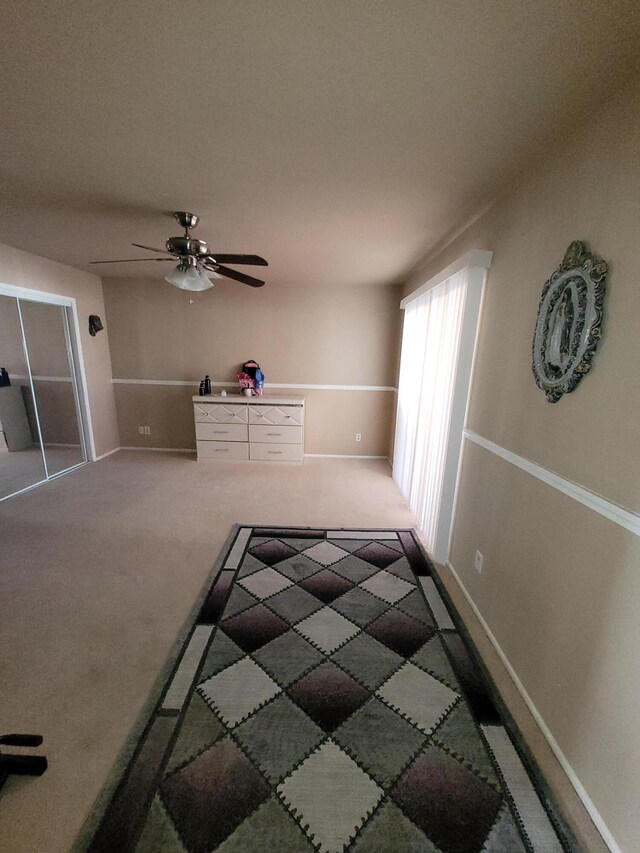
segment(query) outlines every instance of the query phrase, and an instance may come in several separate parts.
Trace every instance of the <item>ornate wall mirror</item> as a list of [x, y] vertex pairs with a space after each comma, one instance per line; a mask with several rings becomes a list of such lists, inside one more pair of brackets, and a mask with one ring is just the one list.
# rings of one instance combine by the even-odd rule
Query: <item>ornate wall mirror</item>
[[544, 392], [549, 402], [555, 403], [566, 393], [573, 391], [590, 368], [592, 359], [598, 346], [601, 336], [605, 282], [608, 270], [606, 262], [587, 251], [585, 244], [575, 240], [569, 247], [561, 263], [544, 285], [539, 307], [533, 342], [533, 371], [536, 383]]

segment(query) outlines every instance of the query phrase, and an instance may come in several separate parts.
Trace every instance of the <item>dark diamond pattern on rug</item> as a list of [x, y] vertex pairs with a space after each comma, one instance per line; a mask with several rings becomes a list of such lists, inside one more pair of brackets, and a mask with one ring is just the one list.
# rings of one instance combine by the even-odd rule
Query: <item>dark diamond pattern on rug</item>
[[177, 740], [172, 749], [170, 757], [166, 767], [168, 773], [190, 761], [225, 735], [225, 727], [214, 712], [199, 694], [195, 693], [192, 697]]
[[453, 689], [459, 690], [459, 686], [450, 663], [440, 639], [435, 635], [417, 652], [411, 658], [412, 662], [427, 672], [433, 675]]
[[346, 592], [353, 588], [354, 584], [350, 581], [342, 577], [327, 569], [323, 569], [310, 577], [300, 581], [298, 585], [313, 595], [321, 601], [328, 604], [332, 602]]
[[[273, 853], [284, 851], [291, 853], [314, 853], [314, 846], [284, 806], [273, 796], [263, 804], [249, 817], [237, 829], [217, 850], [221, 853], [258, 853], [258, 851], [269, 851]], [[148, 853], [158, 853], [157, 849]]]
[[444, 749], [473, 770], [498, 790], [499, 786], [498, 779], [484, 744], [465, 703], [458, 703], [451, 711], [433, 734], [432, 741]]
[[377, 699], [373, 697], [334, 732], [333, 738], [340, 745], [368, 771], [379, 784], [389, 787], [395, 780], [401, 771], [417, 753], [426, 740], [426, 736], [394, 711]]
[[320, 726], [327, 732], [331, 732], [336, 728], [364, 703], [369, 697], [369, 691], [332, 663], [326, 662], [316, 668], [293, 684], [288, 690], [288, 695]]
[[244, 651], [224, 633], [222, 629], [218, 628], [212, 643], [206, 657], [198, 680], [202, 682], [239, 660], [244, 656]]
[[[169, 714], [158, 705], [116, 791], [87, 853], [192, 853], [243, 853], [262, 850], [284, 853], [521, 853], [532, 850], [526, 834], [529, 815], [518, 813], [480, 724], [504, 726], [483, 675], [456, 629], [439, 629], [416, 578], [436, 573], [408, 530], [391, 535], [345, 531], [345, 539], [314, 529], [254, 528], [239, 566], [224, 555], [217, 576], [205, 592], [198, 622], [212, 626], [212, 640], [191, 672], [198, 673], [181, 709]], [[167, 680], [184, 678], [178, 664]], [[563, 841], [553, 852], [573, 848]]]
[[357, 586], [345, 594], [332, 604], [333, 608], [350, 620], [361, 627], [365, 626], [389, 609], [389, 604]]
[[416, 581], [408, 562], [405, 557], [402, 557], [386, 567], [388, 572], [397, 576], [411, 584], [416, 585]]
[[391, 609], [365, 628], [367, 633], [399, 654], [408, 657], [415, 653], [424, 643], [434, 635], [435, 629], [420, 622], [396, 609]]
[[237, 575], [237, 579], [241, 579], [255, 572], [266, 568], [266, 564], [255, 558], [249, 553], [245, 554], [245, 555]]
[[317, 538], [315, 539], [305, 539], [297, 538], [279, 537], [280, 541], [296, 550], [296, 551], [301, 552], [315, 545], [319, 544], [322, 540]]
[[290, 630], [253, 653], [253, 658], [271, 677], [284, 688], [308, 671], [321, 663], [324, 659], [323, 654], [315, 648], [297, 632]]
[[258, 603], [258, 599], [241, 586], [236, 584], [233, 589], [224, 609], [224, 618], [228, 618]]
[[410, 819], [440, 848], [447, 853], [467, 853], [481, 850], [483, 842], [492, 826], [502, 804], [501, 795], [454, 759], [436, 746], [429, 746], [409, 767], [391, 790], [391, 797]]
[[396, 670], [401, 666], [404, 661], [402, 657], [366, 634], [361, 633], [333, 653], [332, 657], [339, 665], [370, 690], [374, 690], [378, 687]]
[[169, 776], [161, 784], [160, 789], [163, 802], [176, 827], [183, 842], [189, 850], [205, 851], [214, 849], [271, 794], [270, 787], [262, 775], [238, 747], [227, 737], [209, 749], [184, 768]]
[[283, 543], [276, 539], [266, 542], [250, 549], [249, 553], [266, 565], [272, 566], [296, 554], [296, 550], [290, 546]]
[[435, 627], [435, 623], [430, 613], [426, 608], [424, 599], [422, 593], [416, 590], [397, 602], [397, 608], [404, 613], [430, 626]]
[[302, 554], [298, 554], [289, 558], [278, 564], [277, 569], [280, 573], [295, 583], [316, 573], [322, 569], [321, 565]]
[[352, 554], [331, 565], [331, 570], [352, 581], [355, 583], [359, 583], [379, 571], [379, 568]]
[[281, 694], [274, 699], [244, 722], [234, 731], [234, 735], [271, 783], [275, 784], [286, 775], [325, 738], [325, 734], [303, 711], [284, 695]]
[[357, 557], [368, 562], [381, 569], [385, 569], [391, 564], [399, 559], [399, 553], [395, 550], [379, 542], [372, 542], [353, 552], [352, 553]]
[[241, 613], [223, 621], [222, 626], [226, 634], [247, 652], [252, 652], [289, 629], [287, 623], [269, 610], [264, 605], [260, 604], [245, 610]]
[[363, 830], [352, 849], [354, 853], [391, 853], [395, 851], [405, 853], [441, 853], [435, 845], [426, 837], [422, 831], [403, 814], [401, 810], [390, 801], [386, 801]]
[[292, 624], [302, 620], [322, 607], [322, 602], [314, 596], [297, 586], [291, 586], [269, 599], [267, 604], [268, 608], [287, 621]]

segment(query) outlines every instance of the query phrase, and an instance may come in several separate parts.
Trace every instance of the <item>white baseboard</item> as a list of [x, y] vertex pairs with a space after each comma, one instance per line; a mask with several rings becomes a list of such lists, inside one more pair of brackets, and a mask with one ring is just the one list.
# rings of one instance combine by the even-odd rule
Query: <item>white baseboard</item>
[[128, 446], [123, 446], [118, 449], [123, 450], [143, 451], [150, 452], [163, 452], [186, 453], [196, 454], [197, 452], [196, 448], [181, 448], [159, 447], [150, 447]]
[[[120, 450], [150, 451], [156, 452], [196, 453], [196, 448], [175, 448], [153, 447], [125, 446], [121, 446], [97, 457], [94, 461], [98, 461]], [[330, 458], [353, 459], [364, 459], [368, 460], [375, 459], [385, 459], [391, 466], [391, 461], [388, 457], [381, 455], [369, 455], [325, 454], [304, 454], [305, 457], [314, 458]]]
[[331, 458], [354, 459], [387, 459], [387, 457], [382, 455], [368, 455], [356, 454], [352, 455], [344, 454], [321, 454], [305, 453], [304, 456], [310, 458]]
[[121, 447], [117, 447], [105, 453], [98, 456], [93, 460], [90, 461], [96, 462], [101, 460], [117, 452], [122, 449]]
[[549, 745], [594, 823], [612, 853], [623, 853], [615, 839], [554, 737], [505, 654], [450, 561], [447, 561], [446, 565], [497, 653]]

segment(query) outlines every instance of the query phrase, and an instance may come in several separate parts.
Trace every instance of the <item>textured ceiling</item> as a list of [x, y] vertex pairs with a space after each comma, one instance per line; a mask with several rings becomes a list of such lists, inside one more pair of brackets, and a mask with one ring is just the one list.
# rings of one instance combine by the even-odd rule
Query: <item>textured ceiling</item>
[[145, 256], [130, 241], [159, 246], [179, 229], [165, 212], [183, 208], [200, 214], [199, 236], [215, 251], [260, 253], [270, 261], [267, 281], [322, 285], [396, 282], [445, 235], [493, 199], [531, 159], [559, 141], [599, 100], [637, 70], [640, 5], [634, 0], [528, 0], [322, 0], [279, 0], [88, 2], [5, 2], [0, 47], [2, 106], [0, 125], [0, 241], [78, 267], [111, 275], [157, 275], [161, 265], [144, 263], [90, 268], [89, 260]]

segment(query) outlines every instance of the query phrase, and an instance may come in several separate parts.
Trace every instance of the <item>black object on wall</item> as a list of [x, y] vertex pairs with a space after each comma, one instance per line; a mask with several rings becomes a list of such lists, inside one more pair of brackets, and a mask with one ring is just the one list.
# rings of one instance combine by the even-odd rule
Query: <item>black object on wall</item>
[[99, 316], [97, 315], [89, 315], [89, 332], [91, 336], [95, 336], [99, 331], [103, 330], [103, 325]]

